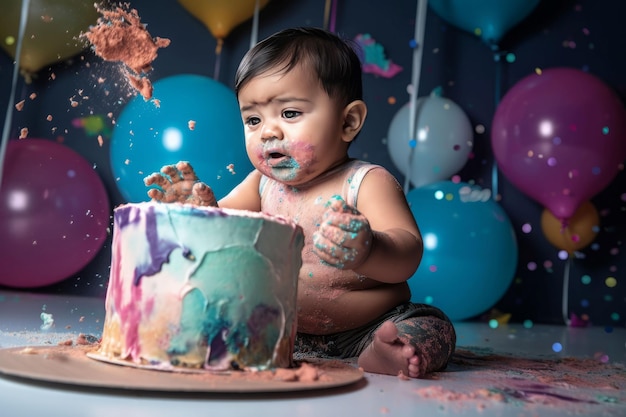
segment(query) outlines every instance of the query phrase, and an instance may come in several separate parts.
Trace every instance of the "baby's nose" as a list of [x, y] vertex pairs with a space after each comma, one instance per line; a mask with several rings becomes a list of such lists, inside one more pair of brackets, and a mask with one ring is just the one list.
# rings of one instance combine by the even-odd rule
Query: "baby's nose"
[[263, 128], [261, 138], [263, 141], [267, 141], [275, 139], [281, 140], [283, 137], [282, 132], [278, 126], [274, 124], [266, 123]]

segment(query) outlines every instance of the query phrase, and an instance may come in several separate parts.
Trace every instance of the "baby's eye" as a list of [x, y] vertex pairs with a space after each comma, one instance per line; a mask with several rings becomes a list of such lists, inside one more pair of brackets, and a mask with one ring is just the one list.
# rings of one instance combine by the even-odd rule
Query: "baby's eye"
[[294, 110], [287, 110], [283, 111], [283, 117], [287, 119], [291, 119], [296, 117], [300, 115], [301, 113], [301, 112]]
[[256, 125], [260, 123], [260, 119], [257, 117], [249, 117], [245, 119], [245, 124], [248, 125], [252, 126]]

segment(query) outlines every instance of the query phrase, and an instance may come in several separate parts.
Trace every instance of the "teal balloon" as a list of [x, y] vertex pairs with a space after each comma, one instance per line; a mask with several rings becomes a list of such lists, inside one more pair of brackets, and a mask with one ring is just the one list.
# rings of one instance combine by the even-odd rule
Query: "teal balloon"
[[505, 211], [490, 197], [490, 192], [467, 184], [443, 181], [408, 191], [407, 198], [412, 212], [420, 228], [424, 243], [423, 258], [416, 272], [409, 280], [413, 302], [431, 304], [440, 308], [453, 320], [463, 320], [477, 316], [494, 306], [502, 297], [510, 286], [517, 268], [518, 248], [514, 229]]
[[452, 25], [478, 36], [488, 44], [497, 45], [505, 34], [529, 15], [539, 3], [540, 0], [429, 0], [429, 5], [439, 16]]
[[170, 165], [182, 160], [190, 162], [199, 178], [213, 189], [217, 199], [224, 196], [241, 181], [252, 169], [245, 148], [243, 125], [236, 97], [233, 91], [221, 83], [205, 76], [184, 74], [164, 78], [154, 83], [153, 99], [148, 101], [139, 96], [132, 99], [121, 112], [112, 135], [110, 147], [110, 162], [117, 186], [124, 198], [129, 202], [149, 201], [143, 180], [146, 176], [161, 169], [165, 165]]
[[387, 146], [391, 159], [394, 164], [403, 175], [408, 176], [411, 183], [414, 187], [419, 187], [439, 181], [448, 179], [462, 169], [466, 163], [473, 148], [473, 130], [469, 119], [462, 109], [451, 100], [434, 94], [420, 98], [416, 102], [415, 123], [415, 138], [410, 138], [409, 123], [411, 115], [410, 108], [410, 103], [403, 105], [394, 116], [390, 124], [387, 137]]

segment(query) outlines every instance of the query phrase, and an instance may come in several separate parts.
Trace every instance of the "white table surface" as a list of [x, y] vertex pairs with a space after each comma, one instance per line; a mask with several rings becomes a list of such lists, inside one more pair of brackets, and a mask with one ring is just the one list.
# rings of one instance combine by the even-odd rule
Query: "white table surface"
[[[492, 416], [552, 416], [561, 414], [554, 408], [539, 412], [504, 403], [492, 403], [486, 409], [467, 407], [450, 408], [438, 401], [424, 399], [416, 394], [418, 389], [432, 385], [432, 380], [402, 380], [396, 377], [365, 373], [364, 380], [348, 386], [316, 391], [257, 394], [187, 394], [159, 392], [103, 390], [36, 382], [17, 378], [0, 377], [0, 417], [126, 417], [239, 416], [312, 416], [407, 416], [474, 415], [483, 417]], [[74, 339], [80, 332], [100, 336], [104, 317], [103, 300], [95, 298], [47, 295], [5, 291], [0, 293], [0, 348], [39, 345], [55, 345], [63, 340]], [[460, 322], [455, 324], [458, 336], [458, 346], [480, 346], [500, 352], [516, 352], [545, 354], [556, 341], [563, 346], [562, 355], [589, 356], [600, 349], [614, 361], [626, 363], [626, 328], [617, 328], [609, 332], [600, 328], [575, 329], [562, 326], [535, 325], [529, 330], [520, 325], [507, 325], [492, 329], [485, 323]], [[54, 325], [50, 330], [41, 330], [43, 312], [53, 315]]]

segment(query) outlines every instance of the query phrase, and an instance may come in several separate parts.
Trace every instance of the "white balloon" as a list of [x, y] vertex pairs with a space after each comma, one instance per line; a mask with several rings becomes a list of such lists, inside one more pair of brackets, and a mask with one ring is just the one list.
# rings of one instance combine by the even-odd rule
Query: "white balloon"
[[473, 130], [468, 117], [458, 105], [449, 99], [433, 94], [427, 97], [421, 97], [416, 102], [415, 138], [409, 138], [410, 103], [403, 105], [392, 119], [388, 132], [387, 142], [389, 153], [394, 164], [405, 176], [409, 176], [409, 180], [414, 187], [419, 187], [442, 180], [446, 180], [463, 168], [473, 148]]

